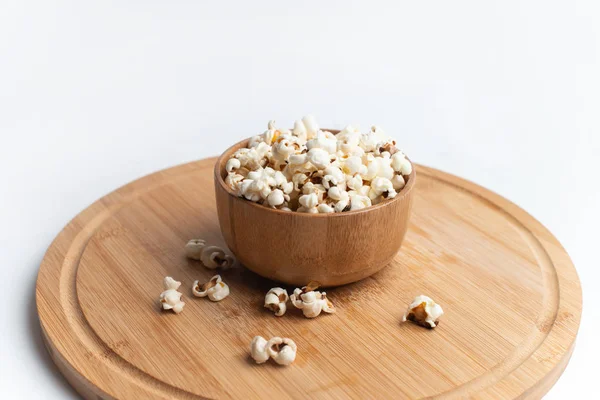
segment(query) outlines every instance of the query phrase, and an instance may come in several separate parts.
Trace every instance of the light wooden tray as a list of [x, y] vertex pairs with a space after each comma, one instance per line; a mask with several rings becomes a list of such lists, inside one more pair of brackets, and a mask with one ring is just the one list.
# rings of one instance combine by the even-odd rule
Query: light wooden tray
[[[185, 258], [183, 248], [188, 239], [198, 237], [217, 244], [223, 244], [216, 216], [212, 178], [213, 158], [164, 170], [137, 180], [100, 199], [72, 220], [52, 243], [41, 265], [36, 289], [38, 312], [49, 352], [63, 374], [84, 397], [92, 399], [217, 398], [465, 398], [538, 398], [547, 392], [563, 371], [572, 353], [581, 313], [581, 291], [577, 274], [565, 250], [541, 224], [512, 203], [472, 183], [433, 169], [419, 166], [413, 215], [403, 248], [389, 267], [360, 282], [327, 291], [337, 309], [337, 313], [308, 320], [290, 306], [286, 315], [278, 319], [262, 306], [265, 292], [274, 284], [240, 267], [221, 274], [231, 289], [231, 295], [219, 304], [190, 296], [193, 280], [207, 280], [214, 273]], [[288, 368], [269, 363], [257, 366], [248, 358], [248, 345], [254, 335], [291, 337], [299, 347], [297, 361]], [[429, 295], [443, 306], [445, 313], [438, 328], [432, 331], [400, 320], [407, 304], [418, 294]], [[186, 306], [181, 315], [160, 311], [157, 302], [165, 275], [181, 280]]]

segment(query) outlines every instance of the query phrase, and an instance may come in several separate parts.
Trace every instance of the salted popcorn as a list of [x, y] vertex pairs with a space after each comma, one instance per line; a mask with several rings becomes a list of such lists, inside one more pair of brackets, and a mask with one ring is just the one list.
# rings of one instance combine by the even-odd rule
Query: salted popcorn
[[261, 336], [255, 336], [251, 342], [250, 347], [250, 354], [257, 364], [265, 363], [271, 357], [277, 364], [286, 366], [291, 364], [295, 360], [297, 351], [297, 346], [294, 341], [288, 338], [274, 337], [268, 341]]
[[212, 301], [216, 302], [222, 300], [229, 295], [230, 292], [229, 287], [222, 279], [220, 275], [215, 275], [207, 282], [201, 285], [197, 279], [193, 284], [192, 289], [193, 295], [197, 297], [207, 297]]
[[182, 300], [181, 302], [182, 293], [178, 292], [177, 289], [181, 286], [181, 282], [176, 281], [170, 277], [164, 277], [163, 283], [164, 291], [160, 295], [159, 302], [163, 310], [171, 310], [177, 314], [178, 314], [182, 311], [185, 304]]
[[302, 288], [296, 288], [290, 298], [293, 305], [297, 308], [302, 310], [304, 316], [308, 318], [315, 318], [322, 312], [331, 313], [335, 313], [335, 308], [331, 302], [327, 298], [325, 292], [319, 292], [314, 290], [318, 288], [317, 282], [312, 282]]
[[277, 127], [274, 121], [269, 121], [266, 131], [249, 139], [247, 148], [238, 149], [225, 164], [226, 175], [225, 182], [235, 195], [274, 209], [307, 213], [339, 213], [365, 208], [393, 198], [404, 188], [412, 171], [412, 164], [380, 127], [375, 126], [368, 132], [362, 133], [350, 124], [337, 134], [320, 129], [314, 117], [309, 115], [295, 122], [292, 130]]
[[409, 320], [427, 328], [432, 329], [438, 325], [439, 319], [443, 314], [443, 309], [430, 298], [421, 294], [415, 298], [409, 306], [402, 320], [405, 321]]
[[265, 297], [264, 307], [269, 309], [274, 312], [275, 316], [282, 316], [286, 313], [287, 308], [286, 304], [289, 298], [287, 291], [285, 289], [278, 287], [269, 290]]

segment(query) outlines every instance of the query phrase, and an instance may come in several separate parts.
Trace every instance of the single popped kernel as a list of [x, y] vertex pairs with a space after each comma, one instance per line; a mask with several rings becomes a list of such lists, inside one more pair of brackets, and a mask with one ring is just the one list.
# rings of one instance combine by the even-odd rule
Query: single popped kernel
[[185, 251], [186, 257], [192, 259], [200, 261], [201, 259], [202, 251], [206, 246], [206, 242], [201, 239], [191, 239], [185, 246]]
[[202, 249], [200, 260], [204, 266], [210, 269], [223, 268], [225, 269], [230, 267], [235, 263], [235, 258], [225, 253], [223, 249], [217, 246], [207, 246]]
[[335, 308], [329, 299], [327, 299], [325, 292], [321, 292], [314, 290], [318, 288], [318, 284], [312, 282], [302, 288], [296, 288], [290, 298], [293, 305], [297, 308], [302, 310], [304, 316], [308, 318], [315, 318], [322, 312], [331, 313], [335, 313]]
[[423, 295], [421, 295], [416, 297], [409, 306], [402, 319], [403, 323], [408, 320], [430, 329], [435, 328], [439, 322], [439, 318], [444, 314], [443, 309], [430, 298]]
[[220, 275], [215, 275], [207, 282], [201, 285], [198, 280], [193, 283], [192, 290], [193, 295], [197, 297], [207, 297], [212, 301], [216, 302], [222, 300], [229, 295], [230, 292], [229, 287], [222, 279]]
[[261, 336], [255, 336], [251, 342], [250, 347], [250, 352], [251, 356], [257, 364], [261, 364], [267, 361], [270, 357], [267, 348], [268, 341]]
[[229, 173], [234, 173], [239, 169], [241, 168], [241, 164], [240, 160], [235, 158], [232, 158], [228, 160], [226, 164], [226, 171]]
[[274, 312], [275, 316], [282, 316], [286, 313], [287, 308], [286, 304], [289, 298], [287, 291], [285, 289], [278, 287], [269, 290], [265, 297], [264, 307], [269, 309]]
[[181, 282], [176, 281], [170, 277], [164, 277], [163, 284], [164, 290], [161, 294], [159, 298], [159, 302], [163, 310], [171, 310], [177, 314], [181, 313], [185, 304], [181, 299], [182, 294], [176, 290], [181, 286]]
[[277, 364], [286, 366], [291, 364], [295, 361], [297, 350], [297, 346], [294, 341], [288, 338], [272, 337], [267, 343], [266, 347], [269, 357], [273, 359]]
[[369, 192], [369, 198], [373, 201], [380, 201], [381, 198], [386, 199], [395, 197], [397, 193], [394, 188], [392, 181], [386, 178], [382, 177], [376, 177], [371, 183], [371, 188]]

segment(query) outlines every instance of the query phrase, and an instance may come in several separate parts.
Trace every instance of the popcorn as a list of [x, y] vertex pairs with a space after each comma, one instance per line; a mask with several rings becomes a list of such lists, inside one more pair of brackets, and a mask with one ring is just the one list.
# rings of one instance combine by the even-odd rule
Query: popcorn
[[267, 351], [267, 347], [268, 341], [261, 336], [255, 336], [251, 342], [250, 347], [250, 352], [251, 356], [257, 364], [261, 364], [267, 361], [271, 357]]
[[185, 245], [185, 253], [186, 257], [194, 260], [201, 261], [206, 268], [213, 269], [220, 267], [223, 268], [228, 268], [232, 266], [235, 261], [235, 258], [225, 253], [223, 249], [217, 246], [207, 246], [205, 241], [201, 239], [192, 239]]
[[343, 190], [336, 186], [334, 186], [329, 189], [327, 193], [330, 198], [337, 201], [343, 201], [341, 200], [347, 201], [349, 198], [349, 193], [344, 190]]
[[287, 291], [285, 289], [278, 287], [269, 290], [265, 297], [264, 307], [269, 309], [273, 311], [276, 316], [283, 316], [287, 309], [286, 304], [289, 298]]
[[225, 269], [230, 267], [234, 264], [235, 260], [233, 257], [225, 253], [223, 249], [217, 246], [206, 246], [202, 248], [199, 260], [203, 263], [204, 266], [210, 269], [215, 269], [220, 267]]
[[306, 143], [307, 139], [307, 130], [303, 122], [301, 121], [295, 121], [293, 130], [292, 131], [294, 136], [298, 137], [300, 143]]
[[335, 166], [331, 165], [323, 170], [324, 175], [322, 179], [322, 183], [325, 188], [329, 189], [332, 187], [336, 186], [342, 190], [346, 190], [346, 177], [342, 170]]
[[265, 186], [261, 183], [262, 184], [256, 183], [255, 185], [255, 181], [251, 179], [245, 179], [240, 186], [240, 191], [243, 197], [250, 201], [257, 202], [261, 199], [260, 189]]
[[[285, 196], [282, 190], [279, 189], [275, 189], [268, 195], [267, 200], [269, 205], [275, 208], [276, 207], [281, 205], [286, 201]], [[289, 197], [288, 195], [288, 199], [289, 201]]]
[[272, 155], [276, 165], [280, 165], [284, 164], [288, 159], [290, 155], [294, 154], [297, 149], [297, 145], [288, 140], [284, 139], [274, 144], [272, 148]]
[[277, 364], [282, 365], [290, 365], [295, 360], [297, 351], [297, 346], [294, 341], [288, 338], [272, 337], [268, 342], [266, 347], [268, 354]]
[[313, 208], [317, 206], [319, 202], [318, 197], [316, 193], [309, 193], [311, 194], [306, 194], [299, 197], [299, 202], [301, 206], [306, 208], [309, 209]]
[[335, 309], [333, 305], [326, 297], [326, 292], [320, 292], [313, 290], [318, 288], [318, 283], [312, 282], [301, 289], [300, 288], [296, 288], [290, 298], [293, 305], [297, 308], [302, 310], [305, 317], [310, 318], [315, 318], [323, 311], [327, 313], [334, 313]]
[[240, 160], [235, 158], [232, 158], [228, 160], [226, 164], [226, 170], [228, 173], [232, 173], [236, 171], [240, 168], [241, 168], [241, 164]]
[[306, 195], [313, 194], [317, 195], [318, 202], [322, 202], [324, 197], [324, 195], [327, 191], [323, 185], [318, 183], [316, 184], [312, 182], [308, 181], [310, 182], [305, 183], [302, 188], [302, 193]]
[[317, 134], [318, 130], [319, 132], [319, 127], [315, 119], [312, 115], [306, 115], [302, 120], [302, 122], [305, 128], [307, 137], [307, 140], [313, 139]]
[[350, 204], [349, 206], [350, 199], [348, 194], [347, 198], [342, 199], [336, 202], [334, 207], [334, 211], [339, 213], [340, 212], [348, 211], [350, 208]]
[[271, 357], [278, 365], [290, 365], [295, 360], [297, 351], [297, 346], [294, 341], [288, 338], [274, 337], [268, 341], [261, 336], [255, 336], [252, 340], [250, 346], [250, 354], [257, 364], [265, 363]]
[[398, 191], [402, 189], [405, 185], [405, 180], [402, 175], [395, 175], [392, 179], [391, 181], [393, 185], [394, 190]]
[[344, 160], [342, 170], [346, 174], [350, 175], [361, 174], [367, 174], [367, 167], [362, 163], [362, 159], [357, 156], [351, 156]]
[[350, 195], [350, 209], [351, 211], [360, 209], [368, 207], [372, 205], [371, 199], [368, 197], [364, 195], [358, 194], [353, 194], [355, 195]]
[[391, 166], [393, 170], [405, 176], [409, 175], [412, 171], [412, 165], [405, 156], [402, 152], [396, 152], [391, 158]]
[[199, 297], [204, 297], [208, 296], [210, 300], [215, 302], [220, 301], [229, 295], [229, 286], [223, 282], [220, 275], [215, 275], [206, 283], [201, 285], [197, 279], [192, 286], [192, 292], [194, 296]]
[[244, 176], [240, 174], [234, 173], [229, 173], [225, 179], [225, 182], [227, 186], [231, 188], [234, 193], [236, 193], [236, 195], [241, 196], [242, 194], [241, 189], [242, 181], [244, 180]]
[[359, 149], [360, 141], [360, 132], [354, 128], [350, 125], [347, 125], [343, 130], [338, 133], [337, 138], [337, 148], [342, 154], [347, 155], [355, 153]]
[[263, 142], [263, 136], [261, 135], [255, 135], [250, 138], [248, 144], [248, 148], [255, 148], [259, 143]]
[[307, 208], [307, 207], [302, 206], [297, 209], [297, 212], [304, 213], [319, 213], [318, 209], [315, 207], [311, 208]]
[[161, 306], [163, 310], [172, 310], [177, 314], [181, 313], [185, 304], [181, 299], [182, 294], [176, 290], [181, 286], [181, 282], [176, 281], [170, 277], [165, 277], [163, 281], [163, 286], [165, 290], [160, 294], [159, 301]]
[[327, 152], [327, 154], [332, 154], [336, 152], [337, 148], [337, 141], [336, 137], [332, 134], [328, 132], [318, 131], [316, 137], [310, 140], [306, 143], [306, 147], [309, 151], [315, 149], [321, 149]]
[[277, 128], [274, 120], [269, 122], [266, 131], [249, 139], [247, 148], [238, 149], [225, 164], [226, 173], [225, 183], [235, 195], [264, 206], [281, 210], [309, 213], [326, 213], [343, 212], [360, 209], [394, 198], [404, 187], [412, 171], [412, 164], [396, 146], [396, 142], [387, 136], [381, 128], [373, 126], [369, 132], [364, 133], [349, 124], [336, 135], [320, 129], [314, 117], [309, 115], [295, 122], [293, 130]]
[[201, 239], [191, 239], [185, 246], [185, 251], [186, 257], [191, 259], [201, 261], [202, 250], [206, 247], [206, 242]]
[[357, 174], [353, 176], [349, 175], [346, 175], [346, 186], [352, 190], [359, 190], [363, 185], [363, 180], [361, 174]]
[[416, 297], [409, 306], [402, 319], [403, 322], [409, 320], [427, 328], [432, 329], [438, 325], [439, 319], [443, 314], [443, 309], [430, 298], [423, 295], [421, 295]]
[[317, 206], [317, 211], [320, 213], [331, 213], [335, 212], [335, 208], [334, 208], [327, 204], [323, 203], [322, 203]]
[[[257, 169], [261, 166], [259, 154], [254, 147], [251, 149], [239, 149], [234, 153], [233, 157], [238, 160], [240, 164], [240, 168], [245, 167], [249, 169], [249, 170], [253, 170]], [[260, 147], [261, 143], [256, 147]]]
[[276, 121], [272, 120], [268, 122], [268, 129], [263, 133], [262, 138], [262, 142], [263, 142], [269, 145], [276, 141], [281, 133], [275, 128], [275, 122]]
[[307, 163], [308, 162], [308, 158], [307, 154], [303, 153], [301, 154], [295, 154], [290, 156], [289, 159], [289, 163], [292, 165], [303, 165]]
[[396, 196], [396, 192], [393, 186], [393, 184], [389, 179], [382, 177], [376, 177], [371, 183], [371, 188], [369, 192], [369, 198], [372, 200], [376, 200], [381, 196], [384, 198], [392, 198]]
[[319, 148], [313, 148], [307, 152], [307, 160], [316, 167], [320, 169], [326, 168], [331, 162], [330, 157], [330, 153], [323, 149]]

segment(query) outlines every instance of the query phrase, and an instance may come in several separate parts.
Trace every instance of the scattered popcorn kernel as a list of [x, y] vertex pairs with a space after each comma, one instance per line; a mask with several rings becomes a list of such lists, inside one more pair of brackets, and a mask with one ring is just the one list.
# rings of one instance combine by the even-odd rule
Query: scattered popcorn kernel
[[234, 264], [235, 260], [233, 257], [225, 253], [223, 249], [217, 246], [207, 246], [202, 249], [200, 260], [204, 266], [210, 269], [223, 268], [229, 268]]
[[288, 338], [272, 337], [268, 342], [266, 346], [269, 357], [273, 359], [277, 364], [282, 365], [289, 365], [295, 361], [297, 350], [297, 346], [294, 341]]
[[215, 275], [207, 282], [201, 285], [198, 280], [193, 283], [192, 289], [192, 293], [197, 297], [207, 297], [212, 301], [218, 301], [222, 300], [230, 294], [229, 286], [223, 282], [220, 275]]
[[267, 351], [267, 347], [268, 341], [261, 336], [255, 336], [251, 342], [250, 347], [250, 352], [251, 356], [257, 364], [261, 364], [267, 361], [270, 357]]
[[331, 302], [327, 298], [325, 292], [319, 292], [314, 290], [318, 288], [318, 283], [311, 282], [306, 286], [301, 289], [300, 288], [296, 288], [290, 298], [293, 305], [297, 308], [302, 310], [305, 317], [310, 318], [315, 318], [323, 311], [327, 313], [335, 313], [335, 308]]
[[165, 277], [163, 281], [163, 286], [164, 290], [161, 294], [159, 298], [160, 305], [161, 305], [163, 310], [173, 310], [177, 315], [182, 311], [185, 304], [182, 300], [181, 302], [182, 293], [178, 292], [177, 289], [181, 286], [181, 282], [176, 281], [170, 277]]
[[276, 316], [280, 316], [284, 315], [287, 309], [286, 304], [289, 298], [287, 291], [285, 289], [278, 287], [269, 290], [265, 297], [264, 307], [269, 309], [273, 311]]
[[402, 320], [405, 321], [409, 320], [427, 328], [432, 329], [438, 325], [439, 319], [443, 314], [443, 309], [430, 298], [421, 294], [415, 298], [409, 306]]
[[186, 244], [185, 249], [185, 253], [186, 257], [192, 259], [200, 261], [201, 259], [202, 251], [206, 246], [206, 242], [201, 239], [192, 239]]

